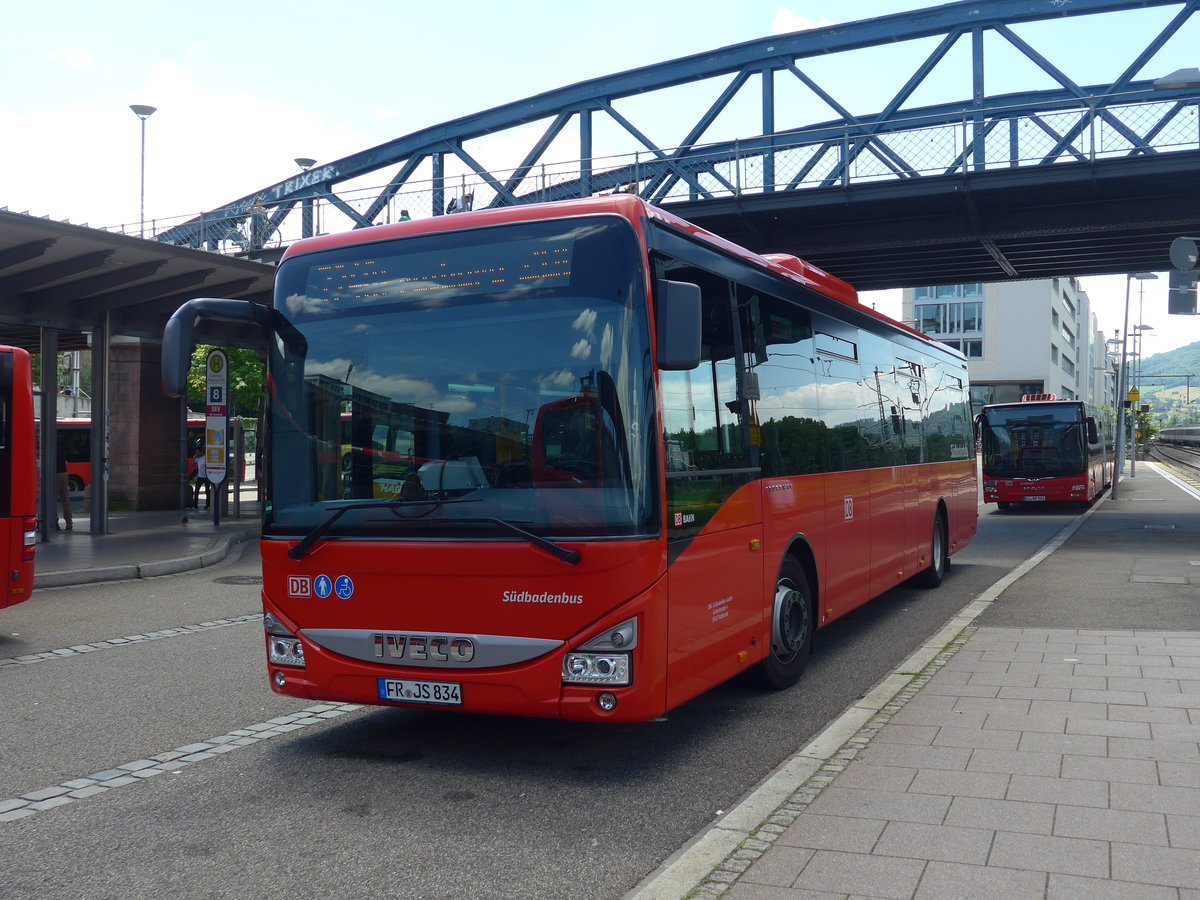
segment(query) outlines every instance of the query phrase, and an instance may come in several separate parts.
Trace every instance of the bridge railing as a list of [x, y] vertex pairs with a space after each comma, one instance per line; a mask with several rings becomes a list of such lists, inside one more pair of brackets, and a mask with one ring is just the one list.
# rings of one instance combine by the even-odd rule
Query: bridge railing
[[[439, 179], [413, 180], [389, 189], [379, 185], [339, 186], [338, 191], [285, 200], [276, 205], [205, 212], [200, 216], [207, 250], [246, 256], [291, 243], [300, 237], [447, 213], [449, 204], [469, 199], [473, 209], [630, 191], [662, 206], [807, 190], [835, 190], [875, 182], [965, 177], [1004, 169], [1090, 164], [1105, 160], [1200, 149], [1199, 100], [1140, 99], [1122, 103], [1112, 96], [1059, 99], [1040, 107], [1019, 100], [978, 110], [927, 109], [908, 117], [893, 113], [884, 121], [832, 122], [795, 131], [671, 149], [646, 150], [592, 159], [588, 167], [573, 159], [508, 170], [454, 172]], [[196, 216], [148, 222], [152, 235], [165, 232]], [[129, 234], [141, 231], [140, 223], [117, 228]]]

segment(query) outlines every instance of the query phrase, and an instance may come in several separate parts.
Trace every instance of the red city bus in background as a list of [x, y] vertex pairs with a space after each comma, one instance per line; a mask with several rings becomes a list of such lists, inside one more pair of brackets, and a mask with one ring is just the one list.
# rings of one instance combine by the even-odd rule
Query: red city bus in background
[[984, 502], [993, 502], [1003, 511], [1014, 504], [1072, 502], [1088, 506], [1112, 483], [1115, 467], [1114, 443], [1110, 424], [1102, 410], [1078, 400], [1058, 400], [1054, 394], [1025, 395], [1020, 403], [995, 404], [984, 407], [978, 418], [981, 444], [981, 463]]
[[961, 354], [860, 304], [852, 287], [792, 256], [760, 257], [627, 194], [472, 212], [307, 239], [286, 250], [276, 277], [276, 307], [213, 299], [190, 300], [172, 317], [164, 335], [164, 388], [180, 395], [198, 322], [210, 336], [226, 321], [239, 334], [256, 325], [269, 361], [263, 453], [267, 472], [261, 552], [268, 673], [274, 691], [303, 698], [606, 722], [648, 720], [743, 672], [768, 688], [783, 689], [799, 680], [816, 630], [902, 582], [939, 585], [952, 554], [968, 544], [977, 527], [975, 459], [966, 364]]
[[[58, 454], [66, 459], [67, 465], [69, 492], [82, 492], [89, 487], [92, 479], [91, 464], [91, 443], [92, 423], [90, 418], [61, 418], [56, 421]], [[188, 443], [187, 480], [194, 477], [196, 466], [194, 458], [196, 450], [204, 445], [205, 418], [198, 414], [189, 414], [187, 422]]]
[[0, 608], [27, 600], [33, 588], [34, 560], [37, 538], [37, 466], [36, 462], [31, 358], [24, 349], [0, 345], [0, 563], [5, 574], [5, 589], [0, 599]]

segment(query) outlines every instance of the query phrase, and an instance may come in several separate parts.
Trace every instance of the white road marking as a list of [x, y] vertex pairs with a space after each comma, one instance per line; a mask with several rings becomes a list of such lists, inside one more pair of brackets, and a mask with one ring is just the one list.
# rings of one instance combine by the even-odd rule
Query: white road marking
[[143, 634], [125, 636], [96, 642], [14, 657], [0, 659], [0, 668], [11, 666], [28, 665], [54, 659], [66, 658], [95, 651], [143, 642], [183, 636], [212, 629], [254, 622], [261, 622], [262, 614], [258, 613], [169, 629]]
[[173, 750], [118, 765], [112, 768], [25, 793], [18, 797], [0, 800], [0, 824], [23, 819], [41, 812], [99, 795], [112, 789], [138, 783], [152, 777], [168, 772], [177, 773], [186, 766], [207, 760], [279, 735], [321, 723], [361, 708], [354, 704], [320, 703], [293, 714], [276, 717], [266, 722], [256, 723], [207, 740], [178, 747]]

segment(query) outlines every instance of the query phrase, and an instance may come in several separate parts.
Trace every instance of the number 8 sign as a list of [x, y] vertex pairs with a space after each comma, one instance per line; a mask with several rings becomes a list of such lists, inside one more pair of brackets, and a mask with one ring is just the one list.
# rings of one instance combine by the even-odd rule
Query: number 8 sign
[[227, 449], [226, 435], [228, 420], [227, 391], [228, 376], [226, 355], [223, 350], [215, 349], [209, 353], [206, 363], [206, 439], [205, 454], [207, 479], [217, 485], [225, 479], [227, 463], [226, 457]]

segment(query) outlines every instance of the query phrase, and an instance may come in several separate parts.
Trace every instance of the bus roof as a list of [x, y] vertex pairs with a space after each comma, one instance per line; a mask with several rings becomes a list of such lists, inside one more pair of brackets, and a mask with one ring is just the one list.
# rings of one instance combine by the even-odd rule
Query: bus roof
[[593, 215], [617, 215], [631, 221], [640, 229], [642, 220], [652, 221], [685, 234], [722, 252], [809, 288], [853, 308], [859, 313], [901, 330], [952, 355], [957, 354], [953, 349], [890, 317], [860, 303], [856, 290], [848, 283], [792, 254], [776, 253], [757, 254], [632, 194], [616, 193], [588, 198], [476, 210], [412, 220], [303, 239], [288, 246], [280, 261], [306, 253], [370, 242], [483, 226]]

